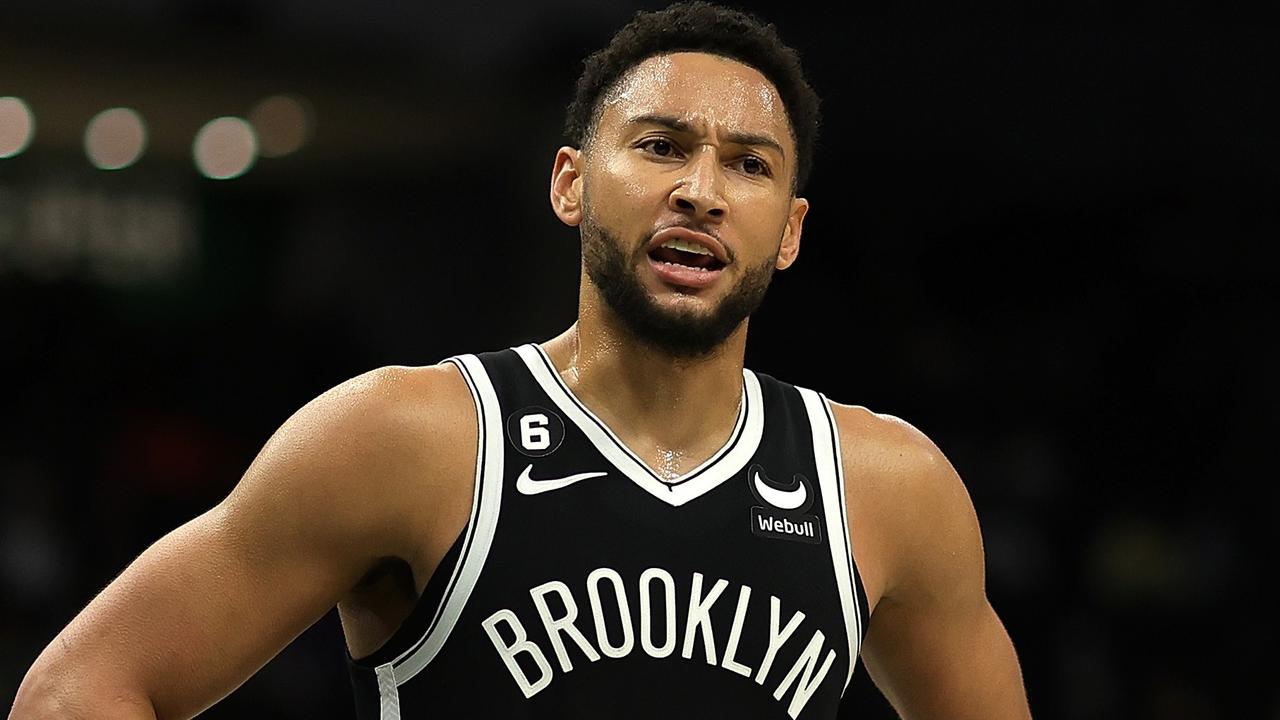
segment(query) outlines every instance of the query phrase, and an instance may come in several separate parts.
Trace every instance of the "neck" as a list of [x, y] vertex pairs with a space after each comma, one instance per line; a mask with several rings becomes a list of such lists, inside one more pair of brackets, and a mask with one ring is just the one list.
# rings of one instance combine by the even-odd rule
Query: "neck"
[[543, 346], [568, 387], [632, 449], [660, 472], [674, 478], [714, 454], [729, 436], [737, 419], [742, 389], [742, 374], [747, 326], [746, 321], [717, 349], [702, 358], [677, 358], [639, 341], [599, 298], [583, 296], [577, 323]]

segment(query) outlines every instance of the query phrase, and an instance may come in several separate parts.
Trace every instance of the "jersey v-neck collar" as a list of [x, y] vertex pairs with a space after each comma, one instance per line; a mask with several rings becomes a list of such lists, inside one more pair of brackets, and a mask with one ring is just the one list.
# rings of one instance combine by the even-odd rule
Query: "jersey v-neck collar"
[[709, 459], [697, 467], [671, 481], [664, 481], [644, 462], [622, 443], [614, 432], [575, 396], [562, 379], [544, 350], [535, 343], [514, 348], [541, 387], [562, 412], [577, 426], [602, 455], [635, 484], [658, 499], [673, 506], [681, 506], [705, 494], [739, 472], [757, 451], [763, 431], [763, 402], [758, 378], [749, 370], [743, 368], [743, 386], [737, 421], [728, 441]]

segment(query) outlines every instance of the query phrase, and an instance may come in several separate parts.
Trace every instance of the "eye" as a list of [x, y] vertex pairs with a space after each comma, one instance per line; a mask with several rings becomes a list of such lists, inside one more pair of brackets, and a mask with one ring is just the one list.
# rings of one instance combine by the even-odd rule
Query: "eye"
[[757, 157], [749, 156], [742, 159], [740, 163], [744, 172], [749, 175], [770, 176], [770, 171], [766, 163]]
[[639, 147], [646, 148], [652, 153], [661, 157], [670, 157], [676, 154], [677, 150], [675, 146], [670, 140], [660, 137], [655, 138], [650, 138], [640, 143]]

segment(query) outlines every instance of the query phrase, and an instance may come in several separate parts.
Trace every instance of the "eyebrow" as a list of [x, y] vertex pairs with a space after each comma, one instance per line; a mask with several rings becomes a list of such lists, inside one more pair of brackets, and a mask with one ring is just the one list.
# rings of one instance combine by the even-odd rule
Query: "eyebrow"
[[[642, 114], [627, 121], [626, 126], [649, 124], [661, 126], [676, 132], [687, 133], [692, 131], [692, 127], [689, 123], [674, 116], [658, 114]], [[786, 154], [782, 146], [770, 136], [762, 134], [734, 131], [730, 131], [725, 134], [726, 139], [731, 143], [749, 146], [761, 146], [771, 148], [778, 152], [785, 160]]]

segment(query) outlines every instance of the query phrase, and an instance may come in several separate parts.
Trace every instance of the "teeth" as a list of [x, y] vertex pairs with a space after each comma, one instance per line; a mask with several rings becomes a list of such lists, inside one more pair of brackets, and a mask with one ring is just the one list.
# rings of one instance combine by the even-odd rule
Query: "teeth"
[[679, 239], [673, 239], [664, 243], [663, 247], [671, 248], [677, 250], [709, 256], [713, 254], [710, 250], [698, 244]]

